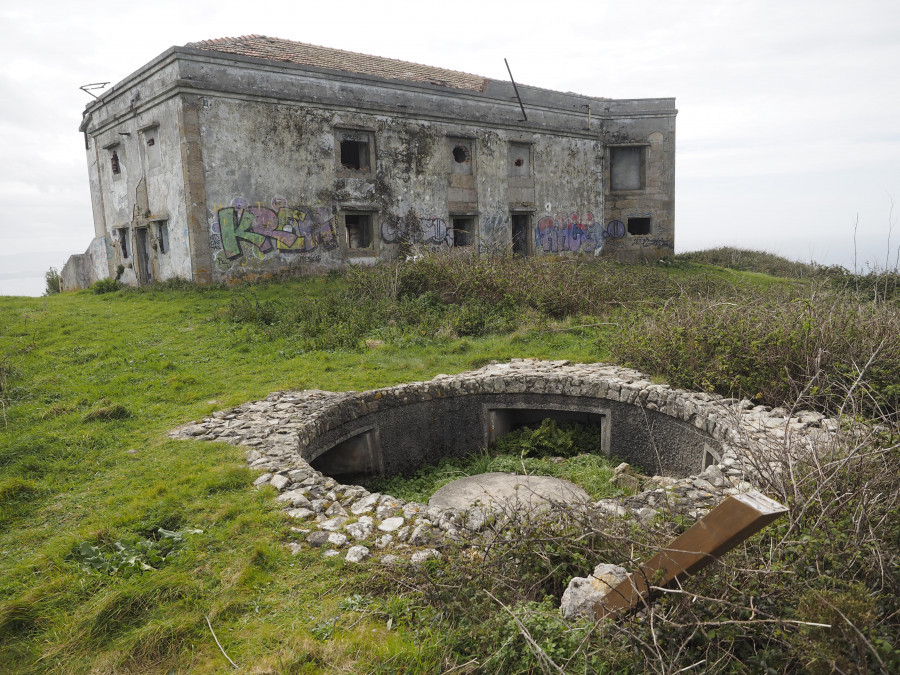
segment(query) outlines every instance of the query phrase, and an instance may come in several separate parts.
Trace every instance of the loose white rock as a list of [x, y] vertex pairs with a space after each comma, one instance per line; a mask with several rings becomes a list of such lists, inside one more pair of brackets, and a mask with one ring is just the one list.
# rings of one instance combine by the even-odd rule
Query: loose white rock
[[370, 553], [369, 549], [364, 546], [353, 546], [347, 551], [346, 558], [347, 562], [359, 563], [369, 557]]
[[404, 522], [405, 522], [403, 517], [397, 516], [398, 517], [389, 518], [385, 520], [380, 524], [379, 523], [378, 529], [384, 532], [392, 532], [403, 526]]

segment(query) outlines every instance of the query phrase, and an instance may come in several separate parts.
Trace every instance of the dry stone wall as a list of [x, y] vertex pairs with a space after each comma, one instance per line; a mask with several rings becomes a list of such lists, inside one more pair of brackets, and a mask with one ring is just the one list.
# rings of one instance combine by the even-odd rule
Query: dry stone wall
[[[783, 448], [795, 454], [807, 452], [837, 429], [837, 422], [812, 411], [789, 412], [755, 405], [748, 401], [674, 389], [636, 371], [612, 365], [514, 359], [507, 363], [495, 363], [474, 371], [365, 392], [284, 391], [271, 394], [265, 400], [244, 404], [172, 431], [173, 437], [223, 441], [248, 447], [247, 462], [262, 473], [253, 484], [274, 486], [287, 516], [298, 521], [294, 531], [304, 539], [289, 545], [296, 551], [306, 546], [323, 547], [325, 555], [343, 555], [350, 562], [361, 562], [377, 550], [383, 563], [394, 563], [401, 554], [416, 562], [438, 555], [443, 543], [483, 528], [488, 516], [478, 508], [468, 511], [442, 509], [374, 493], [356, 485], [343, 484], [309, 464], [329, 449], [320, 440], [341, 438], [345, 429], [385, 411], [434, 400], [471, 396], [527, 394], [593, 400], [599, 408], [666, 418], [676, 425], [662, 430], [692, 427], [714, 443], [696, 444], [698, 466], [711, 448], [715, 461], [690, 476], [654, 475], [637, 495], [621, 499], [606, 499], [570, 508], [585, 508], [604, 518], [614, 515], [647, 521], [662, 513], [696, 520], [726, 496], [756, 488], [763, 474], [778, 467], [765, 454]], [[653, 452], [665, 454], [665, 444], [656, 444]], [[619, 455], [613, 434], [611, 454]]]

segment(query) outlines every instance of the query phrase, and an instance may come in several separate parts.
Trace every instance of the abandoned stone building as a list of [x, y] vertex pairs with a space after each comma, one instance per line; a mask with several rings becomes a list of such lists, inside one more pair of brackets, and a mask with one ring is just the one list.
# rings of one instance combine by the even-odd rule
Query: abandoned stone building
[[64, 289], [84, 287], [98, 279], [119, 276], [124, 283], [141, 284], [179, 277], [203, 283], [267, 275], [289, 268], [309, 273], [393, 257], [404, 242], [443, 249], [527, 255], [609, 255], [624, 259], [657, 258], [671, 254], [674, 247], [675, 102], [673, 98], [616, 100], [552, 91], [435, 67], [253, 35], [191, 43], [171, 48], [111, 88], [86, 107], [81, 126], [88, 160], [95, 236], [86, 253], [72, 256], [62, 273]]

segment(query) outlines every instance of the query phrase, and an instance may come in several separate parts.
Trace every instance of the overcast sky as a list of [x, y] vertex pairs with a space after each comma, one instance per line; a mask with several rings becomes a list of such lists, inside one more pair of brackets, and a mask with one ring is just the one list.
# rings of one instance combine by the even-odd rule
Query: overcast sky
[[83, 141], [77, 130], [85, 104], [91, 100], [78, 86], [95, 82], [117, 82], [171, 46], [199, 40], [254, 33], [440, 66], [505, 80], [505, 56], [518, 82], [553, 89], [614, 98], [677, 97], [676, 252], [729, 244], [772, 251], [797, 259], [854, 266], [854, 226], [857, 222], [857, 266], [885, 265], [890, 234], [890, 267], [900, 251], [900, 4], [897, 0], [761, 0], [734, 2], [722, 0], [496, 2], [461, 0], [446, 3], [345, 0], [341, 2], [161, 0], [146, 3], [60, 0], [0, 0], [4, 37], [0, 44], [0, 192], [5, 208], [0, 223], [0, 294], [40, 295], [44, 288], [43, 274], [50, 266], [61, 267], [70, 253], [84, 252], [94, 234]]

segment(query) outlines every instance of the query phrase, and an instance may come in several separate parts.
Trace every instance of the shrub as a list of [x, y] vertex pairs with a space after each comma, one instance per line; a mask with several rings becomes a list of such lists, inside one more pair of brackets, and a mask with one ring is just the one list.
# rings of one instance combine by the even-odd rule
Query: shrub
[[107, 278], [96, 281], [91, 287], [92, 291], [97, 294], [103, 294], [117, 291], [122, 288], [122, 284], [117, 279]]
[[686, 298], [658, 311], [637, 317], [625, 325], [610, 348], [617, 359], [665, 377], [673, 386], [717, 392], [726, 396], [746, 397], [773, 406], [802, 398], [806, 404], [834, 412], [834, 405], [844, 405], [846, 392], [860, 388], [865, 395], [852, 397], [853, 404], [862, 406], [858, 411], [873, 415], [900, 411], [900, 387], [895, 378], [900, 369], [900, 315], [888, 305], [856, 302], [851, 296], [814, 290], [807, 295], [798, 297], [771, 291], [766, 298], [752, 298], [740, 303]]
[[45, 274], [45, 282], [46, 286], [44, 294], [46, 296], [59, 293], [61, 292], [61, 278], [59, 270], [51, 266]]

